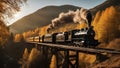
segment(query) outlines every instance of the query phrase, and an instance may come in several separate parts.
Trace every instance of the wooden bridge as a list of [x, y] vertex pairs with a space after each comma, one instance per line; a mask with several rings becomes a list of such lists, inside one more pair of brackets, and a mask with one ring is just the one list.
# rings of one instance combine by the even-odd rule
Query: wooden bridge
[[[95, 58], [100, 61], [97, 62], [105, 61], [104, 60], [109, 57], [107, 56], [113, 54], [119, 54], [120, 56], [120, 50], [109, 49], [101, 48], [92, 48], [78, 47], [73, 46], [69, 45], [54, 44], [48, 43], [43, 43], [33, 42], [29, 42], [27, 43], [35, 45], [36, 48], [41, 51], [41, 52], [45, 59], [48, 59], [46, 58], [53, 56], [51, 55], [55, 55], [57, 60], [56, 59], [57, 65], [56, 63], [57, 68], [79, 68], [79, 55], [80, 57], [79, 52], [90, 54], [94, 54], [98, 57]], [[70, 54], [70, 52], [74, 52], [74, 54]]]

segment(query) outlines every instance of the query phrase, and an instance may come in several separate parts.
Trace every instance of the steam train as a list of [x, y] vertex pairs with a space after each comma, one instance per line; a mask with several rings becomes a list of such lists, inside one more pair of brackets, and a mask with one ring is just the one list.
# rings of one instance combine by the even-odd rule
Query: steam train
[[41, 37], [39, 36], [26, 38], [28, 39], [25, 41], [31, 42], [29, 41], [38, 42], [48, 43], [61, 44], [71, 44], [76, 46], [89, 47], [95, 47], [99, 44], [98, 40], [96, 40], [94, 39], [95, 35], [95, 31], [93, 30], [93, 26], [91, 26], [92, 16], [91, 12], [89, 10], [88, 12], [87, 10], [86, 14], [85, 18], [86, 16], [86, 21], [88, 24], [88, 28], [77, 29], [69, 31], [56, 33], [50, 34], [46, 34]]
[[92, 26], [88, 28], [77, 29], [70, 31], [56, 33], [50, 34], [46, 34], [41, 37], [39, 36], [31, 37], [27, 38], [26, 42], [27, 41], [32, 42], [39, 42], [46, 43], [61, 44], [71, 44], [75, 46], [84, 47], [94, 47], [98, 45], [99, 44], [98, 40], [96, 40], [94, 39], [95, 35], [95, 33]]

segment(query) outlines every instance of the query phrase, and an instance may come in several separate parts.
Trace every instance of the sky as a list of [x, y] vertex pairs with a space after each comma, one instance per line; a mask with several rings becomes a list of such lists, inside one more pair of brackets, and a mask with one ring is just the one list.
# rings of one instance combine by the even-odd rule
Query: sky
[[57, 6], [64, 5], [68, 4], [66, 5], [72, 5], [82, 7], [88, 9], [95, 7], [95, 6], [100, 4], [104, 2], [106, 0], [28, 0], [26, 5], [25, 3], [21, 8], [21, 11], [17, 12], [14, 16], [14, 17], [8, 20], [9, 23], [6, 25], [9, 25], [13, 23], [21, 18], [34, 12], [41, 8], [45, 7], [46, 6], [53, 5]]

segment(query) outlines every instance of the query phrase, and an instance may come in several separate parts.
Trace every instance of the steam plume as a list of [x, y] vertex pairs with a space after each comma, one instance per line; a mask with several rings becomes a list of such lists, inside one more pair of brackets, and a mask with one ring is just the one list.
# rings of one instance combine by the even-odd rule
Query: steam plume
[[59, 14], [59, 17], [52, 20], [52, 23], [53, 27], [59, 26], [57, 25], [65, 23], [73, 22], [73, 18], [75, 14], [75, 12], [74, 11], [70, 11], [66, 13], [63, 13], [63, 12]]
[[[76, 11], [70, 11], [66, 13], [63, 12], [59, 14], [59, 16], [57, 18], [55, 18], [52, 20], [52, 24], [51, 24], [48, 26], [48, 32], [51, 29], [55, 27], [58, 27], [60, 25], [65, 23], [71, 23], [72, 22], [72, 23], [87, 23], [88, 25], [91, 24], [91, 21], [90, 22], [88, 21], [88, 13], [89, 13], [89, 10], [82, 8], [81, 9], [77, 9]], [[91, 16], [91, 19], [92, 19], [92, 16]], [[89, 22], [89, 23], [88, 23]]]

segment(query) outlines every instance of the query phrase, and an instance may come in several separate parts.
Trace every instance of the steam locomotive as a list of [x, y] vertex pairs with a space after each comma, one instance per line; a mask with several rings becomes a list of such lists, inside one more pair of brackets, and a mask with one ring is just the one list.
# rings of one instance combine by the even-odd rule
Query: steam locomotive
[[94, 39], [95, 35], [95, 33], [92, 26], [89, 28], [75, 29], [75, 30], [63, 32], [56, 33], [50, 34], [46, 34], [41, 37], [39, 36], [31, 37], [27, 38], [27, 41], [31, 42], [29, 41], [36, 42], [51, 43], [58, 44], [71, 44], [75, 46], [84, 47], [94, 47], [98, 45], [99, 44], [98, 40], [96, 40]]

